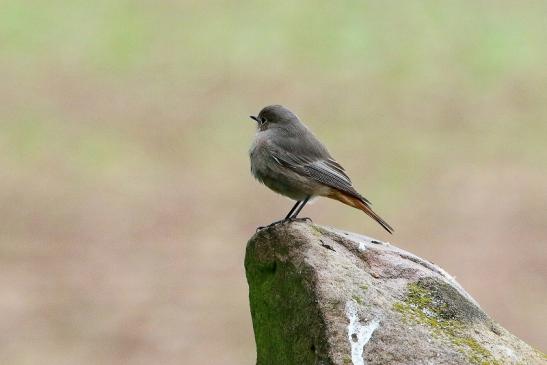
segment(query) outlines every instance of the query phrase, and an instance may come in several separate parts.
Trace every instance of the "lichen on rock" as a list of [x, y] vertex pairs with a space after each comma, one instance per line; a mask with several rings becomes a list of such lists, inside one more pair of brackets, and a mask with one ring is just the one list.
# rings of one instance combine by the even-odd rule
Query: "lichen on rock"
[[[469, 319], [469, 313], [475, 312], [474, 308], [465, 310], [464, 307], [474, 307], [462, 297], [454, 301], [454, 295], [448, 295], [447, 291], [452, 293], [452, 288], [441, 281], [434, 280], [427, 280], [427, 284], [423, 281], [407, 284], [408, 291], [404, 300], [393, 304], [393, 308], [402, 314], [405, 320], [427, 326], [431, 329], [431, 334], [437, 338], [445, 339], [467, 356], [471, 364], [478, 365], [501, 365], [493, 356], [491, 352], [482, 346], [474, 337], [470, 335], [464, 318]], [[476, 317], [483, 317], [477, 307]], [[464, 305], [456, 306], [457, 301]], [[452, 297], [451, 301], [446, 299]]]

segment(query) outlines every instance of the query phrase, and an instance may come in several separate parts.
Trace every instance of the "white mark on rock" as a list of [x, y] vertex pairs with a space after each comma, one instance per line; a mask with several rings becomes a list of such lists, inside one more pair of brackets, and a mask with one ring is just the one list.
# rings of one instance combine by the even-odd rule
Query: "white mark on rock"
[[366, 250], [366, 245], [364, 241], [360, 241], [359, 244], [358, 249], [362, 251]]
[[362, 325], [359, 320], [358, 316], [356, 303], [352, 301], [348, 301], [345, 308], [346, 314], [349, 321], [348, 330], [348, 338], [351, 345], [351, 357], [353, 365], [365, 365], [363, 357], [364, 346], [368, 343], [373, 333], [379, 326], [379, 322], [376, 320], [371, 320], [367, 325]]
[[507, 357], [509, 357], [512, 361], [516, 362], [519, 360], [517, 356], [516, 355], [513, 350], [505, 346], [501, 346], [502, 351], [504, 352]]

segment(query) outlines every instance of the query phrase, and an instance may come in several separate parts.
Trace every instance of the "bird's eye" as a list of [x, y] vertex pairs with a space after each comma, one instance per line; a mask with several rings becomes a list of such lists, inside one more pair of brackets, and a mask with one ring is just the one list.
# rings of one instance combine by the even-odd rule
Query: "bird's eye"
[[267, 122], [266, 118], [262, 117], [261, 116], [260, 120], [262, 124], [266, 123]]

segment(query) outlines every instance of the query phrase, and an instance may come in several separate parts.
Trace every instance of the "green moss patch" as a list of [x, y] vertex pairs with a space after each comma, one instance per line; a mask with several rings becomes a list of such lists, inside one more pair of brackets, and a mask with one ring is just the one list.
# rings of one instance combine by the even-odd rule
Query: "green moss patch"
[[311, 230], [313, 234], [317, 237], [323, 237], [328, 232], [321, 227], [317, 225], [313, 224], [309, 224], [308, 226]]
[[493, 356], [490, 351], [485, 348], [476, 340], [468, 335], [465, 330], [464, 322], [457, 315], [458, 311], [454, 310], [451, 302], [445, 299], [442, 292], [444, 283], [440, 282], [426, 284], [418, 282], [408, 285], [406, 298], [402, 301], [394, 304], [393, 308], [402, 314], [405, 320], [415, 323], [427, 326], [430, 328], [434, 336], [448, 339], [460, 352], [464, 353], [470, 362], [477, 365], [501, 365]]
[[363, 298], [357, 295], [353, 295], [352, 298], [354, 301], [360, 305], [363, 305], [364, 303], [364, 302]]

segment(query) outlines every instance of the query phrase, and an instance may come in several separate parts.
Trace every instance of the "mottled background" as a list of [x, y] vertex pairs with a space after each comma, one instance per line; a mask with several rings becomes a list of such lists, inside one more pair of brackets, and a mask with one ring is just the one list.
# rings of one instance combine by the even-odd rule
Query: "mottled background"
[[547, 145], [547, 3], [543, 1], [360, 1], [240, 2], [162, 1], [4, 0], [0, 12], [0, 364], [253, 364], [255, 355], [243, 262], [246, 241], [257, 227], [284, 216], [292, 203], [257, 184], [250, 176], [247, 152], [255, 128], [248, 116], [271, 102], [285, 104], [301, 116], [346, 167], [355, 184], [397, 230], [391, 238], [362, 213], [332, 201], [320, 200], [303, 211], [316, 222], [385, 239], [445, 267], [503, 325], [539, 349], [547, 349]]

